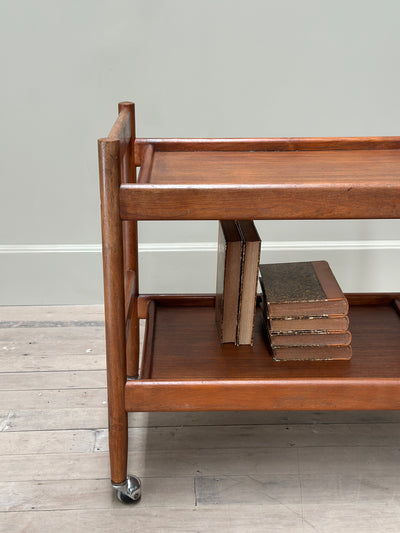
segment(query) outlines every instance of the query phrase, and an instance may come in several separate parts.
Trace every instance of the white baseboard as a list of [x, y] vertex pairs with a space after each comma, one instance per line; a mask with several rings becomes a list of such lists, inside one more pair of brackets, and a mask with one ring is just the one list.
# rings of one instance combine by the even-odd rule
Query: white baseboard
[[[348, 292], [387, 291], [400, 290], [400, 279], [398, 275], [398, 267], [400, 255], [400, 240], [375, 240], [363, 241], [262, 241], [261, 261], [266, 263], [325, 259], [330, 263], [342, 287]], [[140, 265], [141, 289], [145, 292], [211, 292], [215, 290], [216, 252], [216, 242], [204, 242], [202, 243], [184, 243], [149, 244], [140, 246]]]
[[[101, 255], [101, 244], [42, 244], [36, 245], [0, 245], [0, 305], [84, 304], [101, 303], [103, 298]], [[261, 262], [295, 261], [325, 259], [329, 262], [344, 290], [348, 292], [369, 291], [400, 291], [398, 268], [400, 253], [400, 240], [355, 240], [349, 241], [262, 241]], [[215, 242], [183, 243], [142, 243], [139, 247], [140, 275], [140, 292], [213, 292], [215, 288], [216, 254], [217, 246]]]
[[[323, 241], [310, 240], [308, 241], [262, 241], [262, 251], [287, 250], [361, 250], [400, 250], [400, 240], [365, 240]], [[40, 254], [44, 253], [48, 254], [55, 253], [101, 253], [101, 244], [20, 244], [18, 245], [0, 245], [0, 254]], [[169, 242], [165, 243], [139, 243], [139, 252], [144, 253], [175, 252], [209, 252], [216, 251], [217, 247], [216, 242]]]

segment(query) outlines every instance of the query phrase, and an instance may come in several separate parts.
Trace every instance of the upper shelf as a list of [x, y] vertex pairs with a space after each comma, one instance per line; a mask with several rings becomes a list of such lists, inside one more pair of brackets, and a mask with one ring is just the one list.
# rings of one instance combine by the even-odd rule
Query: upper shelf
[[256, 184], [299, 186], [305, 184], [333, 185], [348, 184], [394, 184], [398, 186], [400, 182], [400, 150], [376, 150], [372, 151], [362, 150], [353, 151], [345, 150], [325, 150], [327, 151], [265, 152], [155, 152], [148, 183], [157, 184]]
[[269, 219], [400, 218], [400, 138], [366, 138], [361, 139], [338, 139], [220, 140], [210, 141], [138, 140], [137, 149], [142, 161], [138, 184], [121, 186], [121, 214], [123, 218], [154, 219]]

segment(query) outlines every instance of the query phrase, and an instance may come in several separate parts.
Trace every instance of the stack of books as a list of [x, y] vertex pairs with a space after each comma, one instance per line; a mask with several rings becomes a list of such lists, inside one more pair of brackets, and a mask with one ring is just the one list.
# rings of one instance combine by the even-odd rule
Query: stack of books
[[265, 329], [274, 360], [278, 361], [299, 360], [347, 360], [351, 358], [351, 334], [349, 330], [348, 303], [326, 260], [306, 262], [270, 264], [260, 265], [260, 282], [262, 290], [262, 305]]
[[216, 302], [216, 324], [221, 343], [233, 343], [237, 345], [252, 345], [254, 328], [255, 312], [257, 297], [258, 271], [261, 245], [261, 241], [253, 221], [219, 221]]

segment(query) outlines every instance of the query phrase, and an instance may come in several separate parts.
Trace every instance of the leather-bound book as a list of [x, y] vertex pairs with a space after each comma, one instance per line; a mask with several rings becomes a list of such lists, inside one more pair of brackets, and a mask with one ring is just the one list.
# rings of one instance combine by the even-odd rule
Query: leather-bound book
[[333, 315], [323, 316], [294, 317], [272, 318], [268, 317], [267, 313], [264, 293], [262, 291], [261, 298], [260, 307], [263, 313], [264, 320], [270, 334], [279, 335], [277, 334], [318, 333], [343, 333], [348, 331], [349, 324], [349, 320], [348, 316]]
[[312, 261], [308, 262], [283, 263], [275, 264], [260, 264], [260, 280], [266, 302], [268, 318], [296, 317], [340, 315], [346, 315], [348, 311], [348, 303], [327, 262], [323, 261]]
[[221, 343], [237, 343], [237, 329], [239, 306], [239, 299], [241, 279], [241, 273], [243, 246], [243, 240], [235, 221], [219, 221], [218, 247], [217, 270], [216, 303], [216, 321], [219, 337]]
[[271, 334], [304, 333], [342, 333], [348, 330], [349, 320], [347, 316], [342, 316], [328, 315], [330, 316], [314, 317], [306, 317], [294, 318], [290, 317], [284, 318], [267, 318], [268, 326]]
[[261, 245], [261, 240], [253, 221], [245, 220], [247, 221], [236, 221], [237, 226], [242, 237], [244, 246], [243, 253], [241, 276], [241, 282], [239, 302], [239, 312], [237, 336], [237, 344], [242, 345], [253, 345], [253, 339], [254, 325], [257, 294], [258, 273]]
[[271, 348], [272, 356], [275, 361], [322, 361], [345, 360], [350, 360], [352, 356], [352, 350], [351, 345], [343, 346], [309, 346], [293, 347], [291, 346], [275, 348]]
[[336, 345], [346, 346], [351, 343], [351, 333], [348, 331], [344, 333], [306, 333], [284, 334], [273, 335], [269, 332], [271, 348], [274, 348], [290, 346], [338, 346]]

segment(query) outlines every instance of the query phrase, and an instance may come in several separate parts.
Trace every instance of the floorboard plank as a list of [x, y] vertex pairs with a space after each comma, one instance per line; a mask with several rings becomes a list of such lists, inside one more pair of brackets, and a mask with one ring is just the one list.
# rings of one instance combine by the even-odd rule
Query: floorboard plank
[[26, 390], [19, 394], [12, 390], [4, 390], [0, 391], [0, 406], [5, 407], [9, 410], [30, 409], [62, 409], [68, 406], [68, 408], [85, 408], [107, 406], [107, 389], [104, 387], [97, 389], [69, 389], [47, 390]]
[[[0, 512], [9, 511], [52, 510], [105, 509], [118, 509], [120, 504], [114, 495], [109, 479], [98, 478], [85, 480], [40, 481], [0, 483]], [[142, 478], [142, 485], [146, 495], [140, 502], [141, 507], [173, 507], [178, 505], [191, 508], [194, 504], [194, 485], [192, 477], [175, 477], [171, 478], [163, 477], [161, 478]]]
[[[156, 426], [148, 414], [148, 427], [144, 423], [146, 417], [130, 418], [130, 440], [135, 439], [135, 447], [140, 434], [146, 434], [146, 448], [161, 450], [177, 448], [181, 449], [194, 448], [258, 448], [267, 445], [274, 447], [340, 446], [350, 442], [352, 446], [369, 446], [396, 445], [400, 438], [400, 424], [345, 424], [325, 425], [317, 428], [310, 424], [282, 425], [276, 424], [272, 425], [198, 426]], [[92, 429], [96, 427], [99, 431], [98, 441], [106, 440], [107, 414], [105, 408], [71, 409], [25, 410], [12, 410], [0, 411], [0, 420], [3, 426], [3, 433], [17, 432]]]
[[12, 353], [8, 355], [1, 354], [0, 359], [0, 373], [33, 372], [61, 371], [86, 370], [106, 370], [106, 359], [104, 354], [94, 354], [90, 351], [83, 354], [61, 355], [56, 353], [35, 355], [24, 355]]
[[77, 370], [76, 371], [54, 372], [37, 372], [15, 373], [4, 373], [0, 374], [0, 390], [11, 390], [15, 391], [34, 390], [52, 390], [76, 388], [81, 389], [101, 388], [106, 386], [106, 372], [103, 370], [81, 371]]
[[55, 305], [53, 306], [0, 306], [0, 321], [57, 321], [76, 320], [80, 321], [89, 320], [100, 320], [104, 319], [104, 305], [67, 305], [59, 306]]
[[[218, 533], [229, 531], [229, 533], [242, 533], [246, 532], [257, 533], [280, 533], [284, 532], [297, 533], [315, 533], [316, 529], [305, 522], [301, 514], [301, 510], [296, 508], [291, 509], [285, 508], [281, 505], [269, 505], [267, 511], [263, 506], [217, 507], [200, 508], [195, 506], [186, 509], [178, 506], [170, 508], [144, 507], [141, 502], [134, 506], [114, 508], [110, 509], [57, 511], [50, 512], [40, 511], [29, 511], [21, 513], [8, 512], [4, 519], [4, 526], [8, 532], [15, 533], [26, 530], [30, 533], [52, 533], [56, 531], [62, 533], [70, 533], [74, 531], [100, 531], [104, 533], [113, 533], [128, 530], [150, 533], [197, 533], [201, 532]], [[395, 517], [396, 513], [392, 512], [390, 517]], [[372, 511], [378, 511], [378, 505]], [[378, 531], [370, 529], [371, 533]]]
[[[69, 454], [80, 453], [92, 453], [96, 448], [96, 444], [98, 432], [103, 430], [92, 429], [94, 430], [79, 430], [73, 431], [69, 430], [51, 431], [39, 431], [13, 432], [7, 431], [0, 433], [0, 454], [5, 456], [14, 455], [43, 454], [60, 454], [65, 453]], [[99, 448], [99, 451], [104, 451]]]
[[[289, 474], [298, 473], [298, 454], [296, 449], [263, 448], [249, 451], [247, 448], [239, 449], [172, 451], [150, 451], [145, 449], [138, 451], [129, 452], [128, 470], [132, 473], [141, 477], [161, 477], [212, 475], [242, 475], [262, 473], [281, 474]], [[87, 454], [43, 454], [4, 456], [0, 457], [0, 481], [22, 481], [31, 480], [38, 481], [80, 479], [90, 479], [109, 476], [108, 452], [95, 451]], [[396, 457], [395, 451], [392, 457]]]
[[88, 353], [99, 354], [105, 354], [105, 335], [103, 327], [36, 327], [23, 328], [12, 328], [0, 329], [0, 353], [2, 356], [13, 355], [20, 355], [24, 356], [37, 355], [50, 355], [55, 357], [69, 355], [83, 355]]

